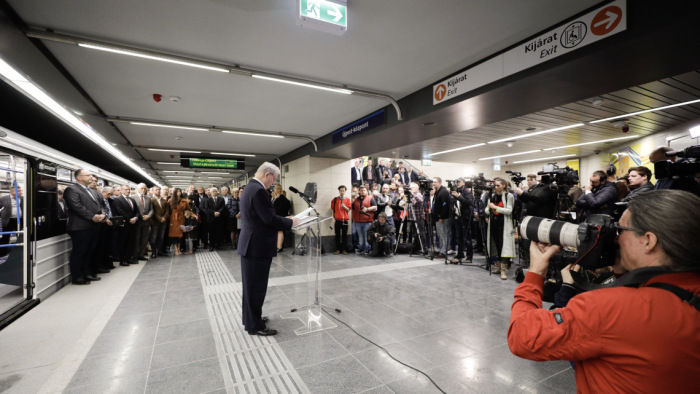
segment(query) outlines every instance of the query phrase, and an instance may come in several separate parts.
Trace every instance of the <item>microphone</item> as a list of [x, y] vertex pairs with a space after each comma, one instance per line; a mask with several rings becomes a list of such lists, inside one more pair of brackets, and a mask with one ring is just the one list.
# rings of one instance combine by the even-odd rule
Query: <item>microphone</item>
[[303, 198], [305, 199], [309, 199], [309, 197], [305, 195], [305, 194], [301, 192], [296, 188], [294, 186], [290, 186], [289, 189], [290, 191], [299, 195]]

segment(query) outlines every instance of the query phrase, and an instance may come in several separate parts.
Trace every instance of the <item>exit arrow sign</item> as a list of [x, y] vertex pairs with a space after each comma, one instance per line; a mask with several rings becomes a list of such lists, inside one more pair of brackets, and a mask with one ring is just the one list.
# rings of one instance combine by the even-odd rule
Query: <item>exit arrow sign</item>
[[301, 19], [309, 18], [331, 24], [336, 26], [340, 26], [343, 30], [347, 29], [347, 6], [344, 4], [340, 4], [325, 0], [302, 0], [298, 3], [300, 4], [299, 14]]

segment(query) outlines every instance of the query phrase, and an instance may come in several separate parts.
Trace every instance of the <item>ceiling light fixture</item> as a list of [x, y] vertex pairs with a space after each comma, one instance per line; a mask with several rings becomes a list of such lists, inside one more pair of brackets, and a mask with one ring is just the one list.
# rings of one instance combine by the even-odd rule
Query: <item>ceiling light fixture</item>
[[193, 176], [189, 176], [173, 175], [167, 175], [164, 177], [169, 178], [185, 178], [190, 179], [188, 178], [193, 178]]
[[162, 56], [157, 56], [135, 51], [115, 48], [106, 46], [87, 43], [78, 43], [78, 46], [86, 48], [109, 52], [147, 59], [182, 65], [192, 67], [214, 71], [228, 73], [230, 69], [219, 67], [215, 67], [193, 62], [174, 59]]
[[163, 171], [161, 172], [168, 173], [196, 173], [193, 171], [187, 171], [171, 170], [166, 170], [168, 171]]
[[258, 74], [252, 74], [251, 77], [255, 78], [278, 82], [300, 86], [329, 91], [344, 94], [352, 94], [353, 92], [352, 90], [312, 84], [308, 83], [300, 82], [289, 79], [284, 79], [280, 78], [270, 77]]
[[210, 152], [210, 154], [217, 155], [237, 156], [252, 157], [256, 157], [256, 155], [252, 154], [233, 153], [217, 152]]
[[94, 143], [150, 181], [154, 184], [159, 185], [161, 184], [149, 174], [142, 169], [122, 152], [116, 148], [99, 134], [88, 124], [75, 116], [73, 112], [67, 109], [52, 98], [38, 86], [26, 79], [20, 72], [0, 58], [0, 76], [8, 80], [11, 85], [31, 99], [39, 104], [55, 116], [60, 119]]
[[579, 127], [584, 125], [584, 123], [578, 123], [572, 125], [554, 128], [536, 132], [515, 136], [487, 142], [489, 144], [494, 144], [504, 142], [512, 141], [518, 139], [539, 135], [559, 131]]
[[481, 143], [479, 144], [471, 145], [453, 149], [437, 152], [430, 154], [426, 155], [426, 157], [430, 157], [447, 153], [474, 148], [477, 147], [486, 145], [485, 143]]
[[636, 135], [631, 135], [629, 136], [613, 138], [589, 142], [570, 145], [554, 147], [552, 148], [546, 148], [543, 150], [553, 150], [562, 149], [581, 146], [602, 143], [615, 141], [635, 138], [639, 138], [642, 136]]
[[222, 130], [222, 133], [231, 134], [246, 135], [263, 137], [276, 138], [284, 138], [286, 137], [282, 135], [270, 134], [261, 133], [249, 132], [240, 131], [226, 130]]
[[174, 162], [156, 162], [157, 164], [168, 165], [180, 165], [180, 163]]
[[535, 159], [526, 160], [513, 162], [512, 164], [516, 164], [532, 162], [541, 161], [546, 161], [552, 159], [569, 157], [573, 156], [577, 156], [574, 154], [567, 154], [569, 155], [565, 155], [550, 157]]
[[659, 107], [651, 109], [634, 112], [616, 116], [601, 119], [589, 122], [591, 124], [622, 118], [628, 117], [650, 112], [658, 111], [675, 107], [681, 106], [688, 105], [700, 102], [700, 98], [695, 100], [693, 100], [675, 104]]
[[196, 154], [203, 153], [200, 151], [180, 150], [172, 149], [166, 149], [152, 148], [148, 148], [149, 151], [153, 151], [170, 152], [189, 153], [198, 153]]
[[221, 172], [201, 172], [201, 174], [209, 174], [226, 175], [230, 175], [230, 174], [226, 172], [227, 173]]
[[209, 131], [209, 129], [205, 128], [192, 127], [166, 124], [153, 123], [132, 121], [130, 124], [135, 125], [154, 127], [172, 128], [177, 129], [181, 129], [199, 131]]
[[536, 149], [538, 150], [534, 150], [528, 151], [515, 153], [503, 155], [501, 155], [489, 157], [478, 159], [481, 160], [486, 160], [498, 158], [509, 157], [513, 156], [522, 155], [538, 152], [542, 151], [544, 149]]
[[700, 126], [696, 126], [689, 129], [689, 131], [692, 139], [693, 138], [700, 138]]

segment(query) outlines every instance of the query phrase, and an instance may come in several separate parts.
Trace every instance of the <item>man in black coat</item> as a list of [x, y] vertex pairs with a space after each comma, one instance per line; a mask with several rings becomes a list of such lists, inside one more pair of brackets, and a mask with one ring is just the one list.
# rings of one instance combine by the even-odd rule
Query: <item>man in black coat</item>
[[387, 215], [383, 212], [378, 213], [378, 219], [372, 223], [367, 231], [367, 239], [371, 246], [371, 256], [376, 257], [380, 255], [391, 256], [391, 247], [395, 232], [394, 226], [387, 221]]
[[432, 214], [436, 224], [437, 234], [439, 239], [440, 247], [438, 257], [445, 257], [447, 253], [450, 239], [450, 210], [452, 205], [449, 191], [442, 185], [442, 181], [440, 177], [435, 177], [433, 180], [433, 187], [435, 191]]
[[222, 242], [223, 234], [225, 230], [226, 219], [228, 211], [223, 197], [219, 196], [218, 190], [215, 186], [210, 189], [211, 197], [204, 200], [207, 205], [207, 209], [209, 229], [209, 252], [219, 248]]
[[375, 183], [379, 182], [381, 179], [377, 171], [377, 167], [373, 166], [373, 162], [372, 159], [368, 159], [367, 164], [362, 171], [362, 179], [364, 183], [369, 183], [371, 187]]
[[[455, 208], [459, 213], [459, 217], [455, 219], [455, 227], [458, 245], [458, 252], [455, 257], [457, 261], [466, 258], [466, 263], [471, 263], [473, 258], [473, 250], [471, 233], [472, 215], [475, 205], [475, 201], [474, 196], [470, 188], [465, 187], [467, 182], [462, 178], [457, 178], [456, 190], [451, 191]], [[465, 244], [466, 246], [466, 256], [464, 255]]]
[[582, 214], [581, 221], [593, 214], [606, 214], [612, 216], [614, 213], [615, 207], [614, 203], [618, 201], [617, 189], [615, 183], [607, 180], [607, 174], [602, 171], [595, 171], [590, 178], [590, 184], [585, 186], [584, 194], [577, 200], [576, 205], [578, 209], [582, 210]]
[[130, 197], [131, 189], [130, 185], [123, 185], [121, 189], [121, 195], [118, 194], [116, 187], [113, 200], [114, 215], [122, 218], [116, 229], [117, 236], [115, 250], [120, 262], [120, 266], [129, 266], [129, 264], [137, 264], [138, 260], [133, 259], [134, 234], [133, 230], [138, 218], [138, 213], [136, 205]]
[[66, 229], [72, 240], [72, 249], [70, 257], [70, 267], [72, 283], [79, 285], [88, 284], [92, 281], [100, 280], [87, 272], [88, 258], [92, 253], [95, 247], [98, 224], [105, 220], [105, 215], [101, 214], [101, 207], [98, 200], [88, 187], [92, 177], [90, 171], [81, 169], [75, 172], [76, 183], [66, 188], [63, 195], [68, 208], [68, 220]]
[[250, 335], [276, 335], [277, 331], [266, 326], [267, 319], [262, 317], [262, 308], [266, 294], [270, 268], [272, 259], [276, 254], [277, 231], [287, 230], [298, 224], [299, 220], [295, 218], [286, 218], [276, 215], [267, 191], [276, 181], [280, 173], [280, 169], [270, 162], [265, 162], [258, 169], [254, 178], [248, 184], [240, 199], [240, 210], [242, 222], [242, 226], [237, 249], [241, 259], [243, 297], [242, 298], [242, 318], [245, 329]]

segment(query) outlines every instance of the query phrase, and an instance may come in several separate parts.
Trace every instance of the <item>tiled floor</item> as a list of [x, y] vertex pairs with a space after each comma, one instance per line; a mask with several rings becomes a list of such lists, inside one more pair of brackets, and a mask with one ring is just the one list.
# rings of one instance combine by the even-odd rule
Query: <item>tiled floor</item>
[[[274, 259], [264, 313], [270, 317], [269, 326], [281, 332], [275, 337], [251, 337], [240, 331], [240, 259], [234, 251], [226, 251], [152, 260], [146, 264], [66, 388], [69, 393], [177, 393], [242, 392], [380, 393], [439, 393], [428, 378], [401, 364], [339, 322], [338, 327], [300, 336], [293, 334], [301, 325], [300, 320], [280, 318], [292, 308], [306, 304], [306, 260], [286, 252]], [[324, 271], [333, 278], [323, 280], [323, 303], [343, 309], [341, 313], [329, 312], [368, 339], [386, 348], [395, 358], [424, 372], [444, 391], [450, 393], [507, 393], [518, 392], [563, 393], [575, 392], [573, 372], [568, 362], [537, 363], [520, 359], [510, 354], [506, 339], [512, 294], [516, 284], [512, 279], [504, 281], [482, 269], [399, 255], [392, 258], [369, 258], [362, 256], [338, 256], [324, 255]]]

